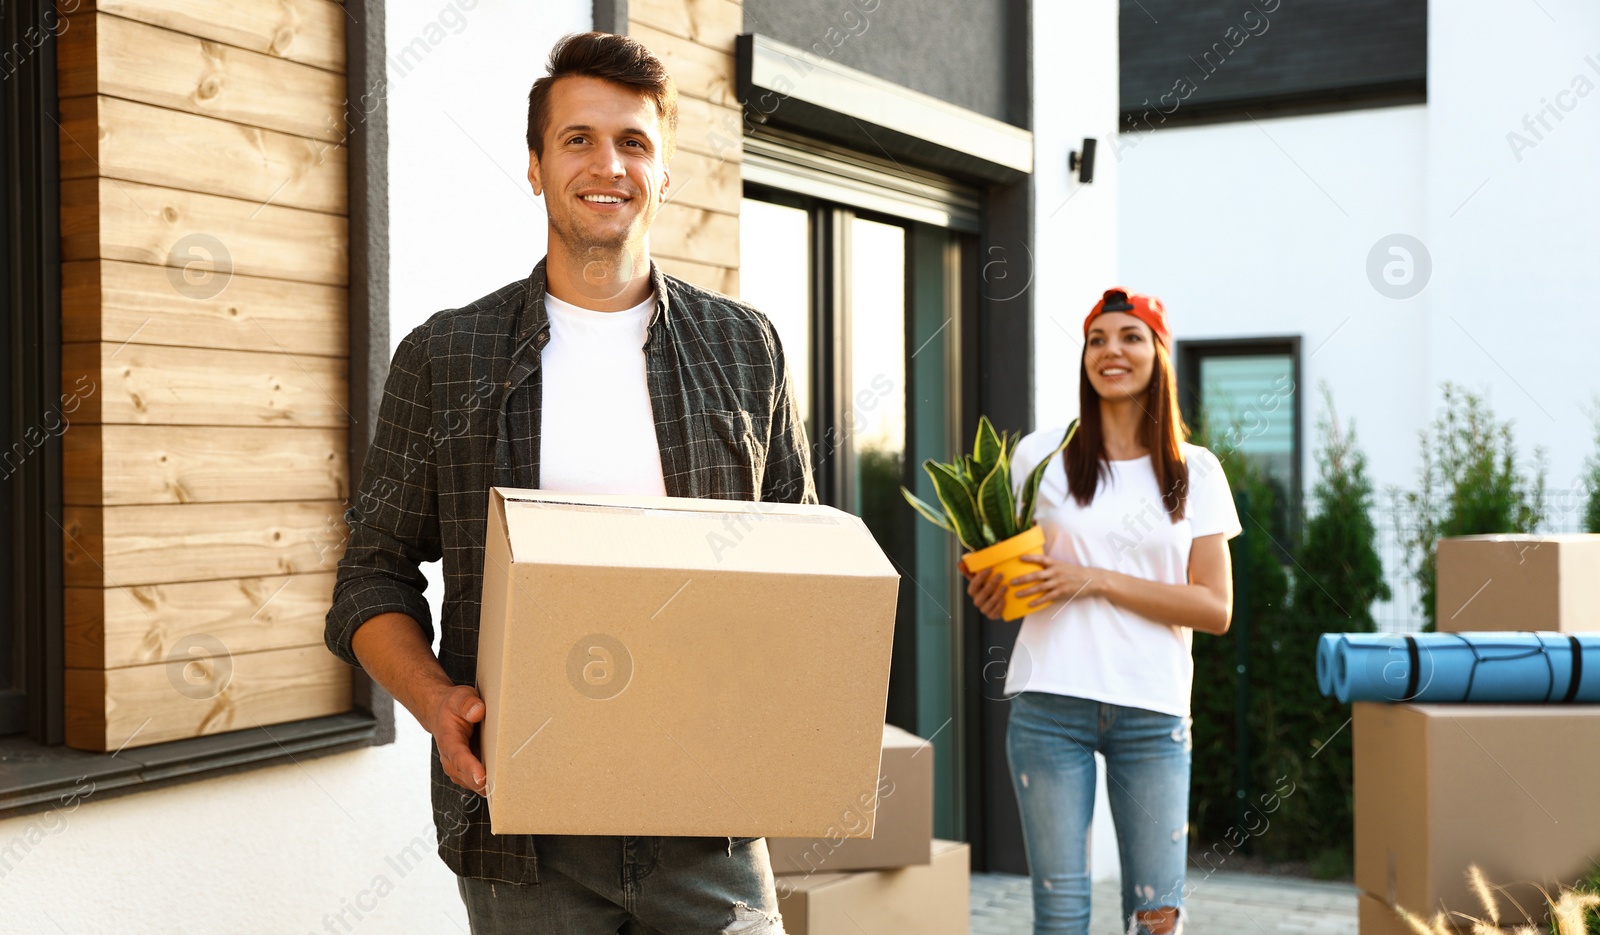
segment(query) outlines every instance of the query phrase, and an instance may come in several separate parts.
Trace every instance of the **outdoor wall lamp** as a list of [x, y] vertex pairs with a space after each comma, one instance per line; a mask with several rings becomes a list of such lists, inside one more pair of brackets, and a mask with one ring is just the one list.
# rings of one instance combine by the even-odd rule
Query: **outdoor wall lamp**
[[1069, 170], [1078, 172], [1078, 178], [1081, 183], [1091, 183], [1093, 179], [1097, 141], [1092, 138], [1086, 138], [1082, 141], [1081, 150], [1072, 151], [1069, 155]]

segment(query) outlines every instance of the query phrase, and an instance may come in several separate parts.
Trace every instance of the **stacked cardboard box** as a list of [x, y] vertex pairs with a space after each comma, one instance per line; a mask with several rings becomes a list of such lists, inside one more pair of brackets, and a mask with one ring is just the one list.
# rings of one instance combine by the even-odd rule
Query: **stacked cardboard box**
[[1438, 541], [1436, 554], [1437, 576], [1436, 600], [1438, 629], [1442, 632], [1533, 630], [1569, 633], [1600, 630], [1600, 534], [1525, 535], [1504, 534], [1443, 538]]
[[[1360, 923], [1362, 935], [1386, 935], [1408, 931], [1392, 910], [1399, 905], [1424, 918], [1442, 911], [1488, 916], [1464, 875], [1476, 863], [1490, 882], [1506, 887], [1510, 898], [1499, 899], [1502, 925], [1529, 921], [1516, 905], [1542, 916], [1544, 901], [1537, 887], [1576, 882], [1600, 856], [1600, 796], [1593, 795], [1593, 752], [1600, 749], [1600, 705], [1445, 705], [1357, 703], [1354, 710], [1355, 876], [1361, 894]], [[1484, 535], [1440, 539], [1437, 546], [1437, 621], [1440, 632], [1535, 630], [1571, 633], [1600, 630], [1600, 535]], [[1465, 930], [1464, 919], [1451, 915], [1451, 923]]]
[[[1372, 903], [1362, 911], [1362, 934], [1402, 930], [1390, 924], [1394, 914], [1377, 908], [1398, 905], [1422, 917], [1453, 910], [1479, 918], [1487, 915], [1464, 875], [1470, 865], [1478, 865], [1489, 881], [1506, 886], [1510, 896], [1537, 917], [1544, 903], [1535, 885], [1570, 884], [1588, 874], [1591, 858], [1600, 857], [1600, 796], [1594, 793], [1595, 751], [1600, 751], [1600, 706], [1356, 703], [1354, 711], [1355, 879]], [[1499, 901], [1503, 925], [1524, 922], [1510, 899]]]
[[[836, 827], [826, 836], [815, 838], [768, 838], [772, 866], [776, 874], [808, 874], [883, 869], [930, 864], [932, 852], [933, 778], [933, 749], [925, 740], [887, 723], [883, 726], [880, 775], [876, 788], [866, 789], [842, 809]], [[872, 838], [851, 837], [870, 824], [876, 828]]]
[[[967, 844], [933, 839], [933, 749], [927, 742], [893, 726], [884, 725], [881, 774], [876, 790], [866, 790], [841, 816], [835, 830], [820, 839], [768, 839], [781, 909], [788, 935], [857, 935], [860, 931], [960, 935], [967, 933], [970, 854]], [[871, 840], [852, 836], [876, 811]]]
[[[481, 737], [494, 833], [792, 836], [833, 834], [844, 804], [873, 796], [880, 774], [881, 741], [899, 576], [860, 519], [829, 507], [679, 498], [627, 497], [494, 488], [490, 493], [477, 677], [487, 710]], [[871, 812], [852, 834], [873, 835]]]
[[967, 935], [969, 928], [969, 845], [936, 839], [932, 844], [931, 864], [891, 870], [780, 876], [776, 878], [780, 909], [788, 935], [857, 935], [861, 932], [927, 935]]
[[828, 507], [671, 498], [627, 497], [494, 488], [490, 495], [477, 676], [488, 709], [482, 734], [492, 828], [497, 833], [766, 836], [774, 858], [780, 906], [790, 935], [853, 935], [865, 931], [949, 935], [968, 931], [968, 845], [932, 839], [933, 750], [924, 740], [883, 724], [898, 582], [892, 565], [859, 519]]
[[1393, 908], [1378, 898], [1366, 892], [1359, 892], [1358, 897], [1358, 928], [1360, 935], [1414, 935], [1413, 931], [1400, 919]]

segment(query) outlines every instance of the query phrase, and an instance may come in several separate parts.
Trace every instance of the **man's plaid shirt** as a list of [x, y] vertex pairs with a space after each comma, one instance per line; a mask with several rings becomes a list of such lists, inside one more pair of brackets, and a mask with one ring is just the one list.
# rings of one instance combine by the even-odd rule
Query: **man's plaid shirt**
[[[439, 312], [409, 334], [395, 352], [358, 496], [344, 516], [350, 532], [326, 622], [326, 644], [337, 656], [356, 667], [352, 635], [365, 621], [388, 611], [408, 614], [433, 638], [434, 627], [419, 565], [443, 558], [444, 590], [440, 662], [455, 684], [474, 684], [489, 486], [538, 488], [540, 475], [541, 353], [551, 334], [544, 306], [545, 262], [529, 275], [463, 308]], [[666, 490], [670, 496], [815, 503], [809, 452], [777, 333], [765, 316], [741, 303], [653, 270], [655, 307], [648, 321], [643, 353]], [[432, 758], [432, 799], [441, 857], [457, 875], [516, 883], [534, 883], [537, 866], [532, 835], [493, 835], [482, 798], [446, 778], [434, 747]], [[602, 415], [594, 431], [607, 431]]]

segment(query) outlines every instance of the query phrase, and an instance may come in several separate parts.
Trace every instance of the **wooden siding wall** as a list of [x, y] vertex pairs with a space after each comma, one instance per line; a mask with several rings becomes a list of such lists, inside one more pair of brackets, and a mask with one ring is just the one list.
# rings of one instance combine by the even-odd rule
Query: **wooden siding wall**
[[73, 426], [64, 433], [67, 737], [73, 748], [111, 750], [348, 711], [352, 672], [322, 647], [323, 622], [344, 537], [341, 506], [348, 493], [347, 219], [343, 8], [331, 0], [100, 0], [75, 6], [59, 42], [64, 404]]
[[742, 108], [736, 97], [735, 40], [742, 30], [742, 4], [737, 0], [628, 0], [628, 32], [662, 58], [678, 86], [680, 110], [676, 154], [670, 164], [669, 198], [651, 230], [651, 254], [666, 271], [702, 286], [736, 297], [739, 293], [739, 223], [743, 126]]

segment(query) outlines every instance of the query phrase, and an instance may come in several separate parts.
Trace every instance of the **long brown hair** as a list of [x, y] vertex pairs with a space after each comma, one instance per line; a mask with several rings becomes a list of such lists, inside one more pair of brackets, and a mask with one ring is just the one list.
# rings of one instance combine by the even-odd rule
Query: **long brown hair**
[[[1148, 418], [1141, 423], [1138, 440], [1151, 451], [1151, 464], [1163, 495], [1163, 505], [1174, 523], [1184, 518], [1189, 475], [1180, 445], [1190, 435], [1179, 410], [1175, 372], [1168, 350], [1162, 340], [1151, 338], [1155, 351], [1155, 361], [1149, 384], [1140, 405]], [[1093, 499], [1101, 480], [1109, 477], [1110, 469], [1104, 446], [1099, 395], [1090, 384], [1085, 361], [1088, 348], [1086, 341], [1080, 363], [1080, 422], [1076, 434], [1063, 453], [1069, 491], [1080, 506], [1087, 507]]]

